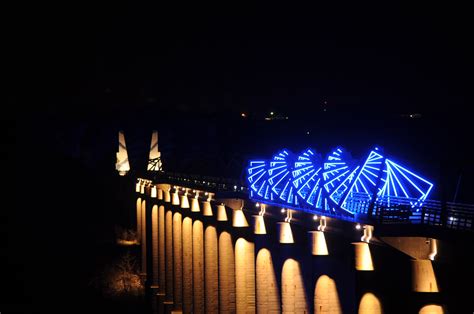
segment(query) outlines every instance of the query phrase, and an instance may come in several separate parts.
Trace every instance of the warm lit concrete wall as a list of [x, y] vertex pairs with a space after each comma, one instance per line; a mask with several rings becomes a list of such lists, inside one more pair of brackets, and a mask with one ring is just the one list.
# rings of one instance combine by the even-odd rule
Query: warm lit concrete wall
[[141, 243], [142, 254], [141, 263], [141, 272], [144, 274], [148, 273], [147, 272], [147, 253], [146, 232], [146, 201], [144, 200], [142, 201], [141, 210], [141, 222], [142, 220], [141, 227], [141, 234], [142, 238]]
[[281, 312], [280, 299], [280, 295], [276, 276], [271, 254], [269, 250], [265, 248], [261, 248], [258, 253], [256, 260], [256, 269], [257, 313], [277, 313]]
[[204, 250], [205, 254], [204, 258], [205, 262], [205, 313], [217, 313], [219, 305], [218, 304], [218, 249], [216, 228], [212, 226], [207, 226], [205, 230]]
[[285, 261], [283, 265], [281, 277], [282, 286], [281, 290], [282, 292], [282, 313], [309, 313], [309, 309], [308, 304], [305, 293], [304, 284], [299, 262], [295, 260], [290, 258]]
[[255, 308], [256, 304], [255, 299], [256, 292], [255, 291], [255, 252], [254, 254], [255, 247], [254, 243], [250, 242], [243, 238], [239, 238], [236, 242], [235, 247], [235, 264], [236, 286], [236, 313], [255, 313]]
[[183, 289], [182, 264], [182, 256], [183, 252], [182, 243], [182, 216], [180, 212], [175, 212], [173, 216], [173, 249], [174, 271], [174, 310], [182, 310], [182, 293]]
[[193, 239], [192, 243], [193, 271], [193, 283], [194, 287], [193, 296], [193, 305], [194, 313], [205, 313], [204, 290], [204, 258], [203, 235], [203, 225], [201, 221], [197, 220], [193, 224], [193, 228], [192, 235]]
[[173, 247], [173, 243], [172, 224], [173, 226], [172, 217], [172, 211], [167, 209], [166, 214], [166, 225], [165, 229], [166, 253], [165, 252], [166, 260], [166, 287], [165, 291], [166, 295], [166, 301], [173, 301]]
[[444, 314], [444, 311], [442, 307], [438, 305], [430, 304], [432, 305], [427, 305], [420, 309], [419, 314]]
[[360, 314], [381, 314], [383, 313], [382, 306], [380, 301], [374, 294], [370, 293], [365, 293], [361, 299], [358, 312]]
[[159, 206], [158, 213], [158, 221], [159, 229], [158, 227], [159, 237], [159, 246], [158, 244], [159, 250], [159, 293], [164, 294], [165, 292], [165, 288], [166, 282], [165, 278], [166, 274], [165, 265], [165, 219], [164, 206]]
[[158, 286], [159, 284], [159, 250], [158, 235], [159, 237], [158, 228], [158, 205], [154, 205], [152, 209], [152, 214], [151, 212], [152, 218], [152, 283], [150, 283], [154, 286]]
[[141, 234], [142, 230], [141, 223], [142, 223], [141, 212], [142, 212], [141, 207], [142, 201], [140, 197], [138, 197], [136, 203], [136, 230], [137, 242], [140, 243], [141, 239]]
[[428, 259], [431, 250], [430, 248], [430, 244], [429, 240], [425, 237], [382, 237], [381, 239], [386, 243], [393, 247], [410, 256], [415, 259]]
[[219, 249], [218, 253], [219, 263], [219, 301], [220, 307], [219, 309], [220, 313], [235, 313], [236, 309], [235, 276], [235, 271], [234, 252], [231, 235], [228, 232], [224, 231], [219, 234]]
[[340, 303], [337, 289], [335, 281], [326, 275], [321, 275], [316, 283], [315, 291], [314, 296], [314, 313], [325, 313], [338, 314], [342, 313], [341, 307]]
[[183, 260], [183, 313], [193, 313], [193, 273], [192, 246], [193, 242], [192, 225], [192, 219], [188, 217], [183, 218], [182, 233]]

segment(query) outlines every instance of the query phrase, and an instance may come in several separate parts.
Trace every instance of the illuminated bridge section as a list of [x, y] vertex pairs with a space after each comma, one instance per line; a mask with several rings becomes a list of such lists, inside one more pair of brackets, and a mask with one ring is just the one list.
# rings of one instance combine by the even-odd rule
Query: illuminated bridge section
[[376, 147], [370, 151], [367, 157], [360, 161], [354, 160], [350, 153], [338, 146], [323, 159], [322, 155], [313, 149], [307, 149], [297, 155], [286, 149], [280, 151], [268, 160], [250, 160], [246, 171], [246, 175], [251, 199], [273, 205], [352, 220], [357, 220], [372, 216], [376, 216], [381, 209], [386, 210], [402, 207], [409, 210], [412, 215], [416, 216], [432, 189], [434, 184], [405, 167], [385, 157], [381, 150]]

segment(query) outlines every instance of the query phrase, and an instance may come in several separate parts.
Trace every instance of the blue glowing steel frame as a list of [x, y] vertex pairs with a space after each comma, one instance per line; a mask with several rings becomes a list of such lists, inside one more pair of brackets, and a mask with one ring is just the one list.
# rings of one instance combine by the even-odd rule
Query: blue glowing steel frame
[[418, 211], [433, 187], [432, 183], [404, 167], [385, 157], [379, 148], [375, 148], [369, 152], [368, 156], [363, 162], [357, 163], [353, 160], [350, 154], [341, 147], [336, 147], [324, 160], [319, 153], [312, 149], [307, 149], [297, 155], [286, 149], [280, 151], [268, 160], [251, 160], [246, 170], [247, 180], [249, 184], [250, 198], [265, 203], [289, 208], [334, 216], [353, 218], [358, 215], [368, 215], [375, 205], [388, 208], [402, 206], [410, 208], [414, 211]]

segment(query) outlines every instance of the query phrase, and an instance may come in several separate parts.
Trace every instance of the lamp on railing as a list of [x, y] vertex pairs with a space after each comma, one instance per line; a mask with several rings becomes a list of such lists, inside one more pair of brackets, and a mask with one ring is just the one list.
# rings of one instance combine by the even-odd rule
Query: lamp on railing
[[226, 211], [225, 206], [222, 202], [220, 205], [217, 205], [217, 221], [226, 221], [228, 220]]
[[150, 194], [151, 198], [157, 198], [157, 189], [156, 185], [152, 185], [151, 187], [151, 191]]
[[232, 223], [233, 227], [247, 227], [249, 226], [246, 218], [243, 211], [244, 201], [245, 200], [241, 200], [242, 204], [240, 208], [241, 209], [234, 209], [233, 212]]
[[135, 192], [138, 193], [140, 192], [141, 180], [142, 179], [137, 179], [137, 181], [135, 187]]
[[372, 234], [374, 229], [374, 227], [370, 225], [364, 225], [363, 230], [364, 233], [362, 237], [361, 236], [361, 241], [368, 243], [369, 243], [372, 238]]
[[266, 205], [257, 203], [256, 206], [259, 207], [260, 207], [260, 211], [258, 215], [253, 215], [254, 219], [254, 234], [259, 234], [263, 235], [266, 234], [266, 228], [263, 216], [264, 216], [266, 209]]
[[203, 216], [213, 216], [212, 207], [211, 208], [212, 193], [206, 192], [204, 194], [208, 196], [207, 200], [203, 202]]
[[199, 191], [193, 191], [195, 192], [195, 196], [191, 199], [191, 212], [198, 212], [200, 211], [199, 200]]
[[185, 192], [181, 197], [181, 208], [186, 209], [190, 207], [189, 204], [188, 195], [187, 197], [188, 191], [187, 187], [186, 189], [185, 187]]
[[282, 213], [286, 212], [286, 217], [284, 222], [278, 222], [279, 228], [279, 242], [283, 244], [290, 244], [294, 243], [294, 240], [290, 222], [292, 218], [292, 210], [288, 209], [282, 209]]
[[[324, 231], [326, 227], [326, 218], [325, 216], [321, 216], [319, 225], [317, 229], [319, 230], [315, 231], [310, 231], [311, 237], [311, 241], [312, 255], [321, 256], [328, 255], [328, 251], [324, 233]], [[319, 218], [315, 215], [312, 219], [316, 220]]]

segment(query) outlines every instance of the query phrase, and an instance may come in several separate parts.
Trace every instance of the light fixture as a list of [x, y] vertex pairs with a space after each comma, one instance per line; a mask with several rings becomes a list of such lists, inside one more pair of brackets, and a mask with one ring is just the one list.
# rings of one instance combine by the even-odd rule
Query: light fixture
[[225, 206], [225, 205], [221, 203], [220, 205], [217, 205], [217, 221], [226, 221], [228, 220], [226, 211]]
[[318, 227], [318, 231], [320, 231], [324, 232], [326, 227], [326, 218], [325, 216], [321, 216], [320, 223]]
[[157, 189], [156, 185], [152, 185], [151, 187], [151, 191], [150, 194], [151, 198], [157, 198]]
[[253, 215], [254, 219], [254, 234], [262, 234], [260, 235], [266, 234], [266, 228], [264, 220], [264, 217], [263, 217], [266, 210], [266, 205], [257, 203], [258, 206], [256, 207], [260, 207], [260, 211], [258, 215]]
[[233, 227], [247, 227], [249, 226], [246, 218], [243, 211], [244, 201], [242, 200], [241, 199], [242, 203], [241, 208], [239, 209], [234, 209], [233, 212], [232, 223]]
[[358, 222], [358, 224], [356, 224], [355, 228], [358, 230], [362, 229], [361, 228], [361, 226]]
[[181, 196], [181, 208], [186, 209], [190, 207], [188, 198], [187, 193], [188, 195], [188, 189], [185, 189], [185, 191], [184, 195]]
[[211, 207], [212, 193], [210, 193], [206, 192], [206, 196], [207, 194], [208, 196], [207, 200], [203, 202], [203, 215], [206, 216], [213, 216], [212, 207]]
[[175, 191], [172, 196], [172, 205], [179, 205], [180, 201], [179, 199], [179, 195], [178, 193], [179, 187], [175, 186]]
[[[283, 244], [290, 244], [294, 243], [294, 240], [290, 222], [292, 218], [292, 211], [288, 209], [287, 212], [287, 217], [286, 217], [284, 222], [278, 222], [279, 228], [279, 242]], [[284, 209], [282, 209], [282, 212], [284, 212]]]
[[199, 191], [195, 191], [195, 194], [194, 198], [191, 199], [191, 212], [198, 212], [200, 211], [199, 200]]
[[372, 238], [372, 235], [374, 227], [370, 225], [364, 225], [363, 229], [363, 233], [364, 233], [362, 237], [361, 236], [361, 241], [369, 243]]
[[373, 271], [374, 269], [372, 258], [369, 246], [369, 244], [365, 242], [354, 242], [356, 243], [352, 243], [355, 247], [355, 266], [356, 270], [363, 271]]
[[137, 181], [135, 187], [135, 192], [139, 193], [140, 191], [140, 189], [141, 179], [137, 179]]
[[323, 231], [310, 231], [311, 237], [311, 241], [312, 255], [320, 256], [329, 255], [328, 252], [327, 246], [324, 233]]

